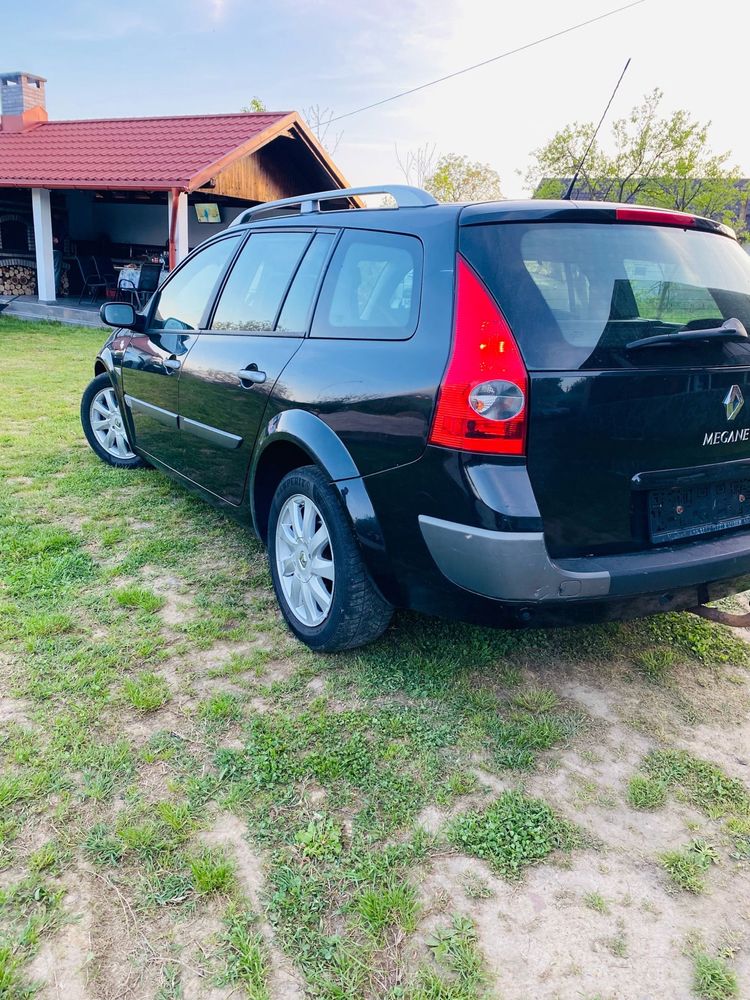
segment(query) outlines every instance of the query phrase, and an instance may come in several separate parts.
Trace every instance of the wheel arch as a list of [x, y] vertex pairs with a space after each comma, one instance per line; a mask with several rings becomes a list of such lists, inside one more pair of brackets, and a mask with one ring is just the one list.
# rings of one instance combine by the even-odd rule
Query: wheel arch
[[254, 470], [250, 494], [253, 523], [257, 534], [265, 543], [267, 539], [268, 519], [272, 499], [281, 480], [290, 472], [305, 465], [318, 464], [313, 455], [298, 442], [281, 437], [270, 441], [260, 454]]
[[107, 373], [112, 377], [116, 375], [115, 366], [115, 361], [109, 343], [102, 348], [95, 361], [94, 368], [94, 373], [95, 377], [102, 374]]
[[257, 448], [249, 483], [249, 498], [253, 523], [259, 537], [267, 543], [269, 512], [274, 493], [286, 474], [304, 465], [315, 465], [322, 469], [338, 492], [374, 580], [386, 596], [394, 592], [382, 532], [364, 481], [344, 444], [331, 428], [313, 413], [301, 410], [287, 410], [275, 415], [264, 429], [264, 435]]

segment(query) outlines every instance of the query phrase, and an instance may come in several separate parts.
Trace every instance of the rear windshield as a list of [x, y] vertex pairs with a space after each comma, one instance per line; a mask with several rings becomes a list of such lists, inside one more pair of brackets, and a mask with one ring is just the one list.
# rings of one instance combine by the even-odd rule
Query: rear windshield
[[635, 351], [626, 349], [626, 345], [640, 339], [667, 335], [686, 329], [714, 328], [730, 318], [738, 318], [750, 332], [750, 257], [734, 240], [720, 235], [669, 227], [628, 224], [557, 223], [500, 223], [462, 227], [460, 249], [490, 289], [511, 325], [528, 367], [533, 370], [561, 370], [694, 365], [750, 365], [750, 343], [696, 341]]

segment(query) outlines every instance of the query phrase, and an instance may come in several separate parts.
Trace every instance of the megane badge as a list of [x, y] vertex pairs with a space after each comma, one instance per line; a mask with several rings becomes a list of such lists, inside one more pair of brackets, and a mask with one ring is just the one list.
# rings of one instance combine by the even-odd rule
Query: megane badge
[[744, 404], [744, 398], [741, 390], [738, 385], [734, 385], [729, 391], [724, 401], [726, 412], [727, 420], [731, 421], [735, 419], [741, 410]]

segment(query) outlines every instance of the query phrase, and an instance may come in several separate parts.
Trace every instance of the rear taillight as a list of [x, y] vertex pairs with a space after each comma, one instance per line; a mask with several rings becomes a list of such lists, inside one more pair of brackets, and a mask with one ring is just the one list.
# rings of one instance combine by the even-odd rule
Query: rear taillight
[[457, 261], [455, 319], [452, 352], [440, 389], [430, 437], [430, 443], [467, 451], [511, 455], [525, 455], [528, 385], [528, 375], [518, 347], [508, 325], [488, 291], [467, 262], [459, 254]]

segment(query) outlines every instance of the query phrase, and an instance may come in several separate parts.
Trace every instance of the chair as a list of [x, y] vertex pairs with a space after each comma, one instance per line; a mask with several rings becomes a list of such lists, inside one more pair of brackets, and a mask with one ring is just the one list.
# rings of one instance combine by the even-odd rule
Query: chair
[[75, 259], [80, 275], [82, 283], [82, 287], [79, 299], [79, 305], [88, 294], [92, 303], [95, 301], [99, 294], [105, 295], [107, 284], [99, 275], [94, 258], [89, 256], [85, 260], [80, 257], [76, 256]]
[[139, 308], [143, 307], [157, 289], [160, 283], [162, 274], [162, 264], [144, 263], [141, 267], [139, 280], [136, 295], [138, 302]]
[[139, 271], [129, 268], [123, 268], [118, 275], [117, 288], [117, 293], [116, 297], [118, 301], [129, 301], [135, 308], [139, 308], [138, 293], [138, 287]]
[[100, 279], [105, 282], [107, 294], [117, 287], [117, 276], [110, 258], [100, 255], [93, 255], [93, 260], [95, 268]]

